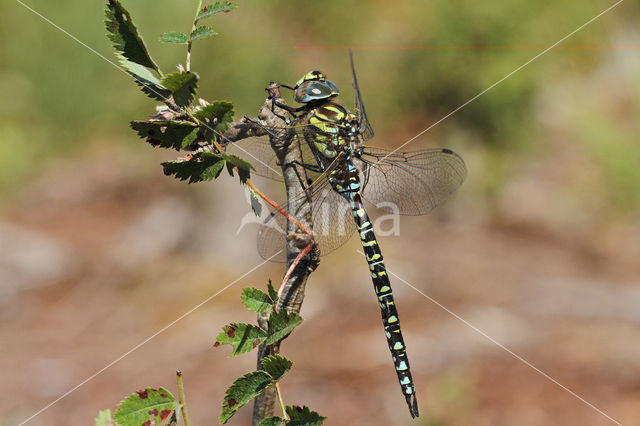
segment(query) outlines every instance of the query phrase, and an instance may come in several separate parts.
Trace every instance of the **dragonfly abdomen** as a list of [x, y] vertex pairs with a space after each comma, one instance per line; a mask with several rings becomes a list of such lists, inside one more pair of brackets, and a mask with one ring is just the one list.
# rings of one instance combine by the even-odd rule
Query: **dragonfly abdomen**
[[418, 409], [415, 394], [415, 387], [411, 374], [406, 349], [401, 331], [398, 313], [393, 296], [390, 281], [388, 277], [382, 254], [374, 233], [373, 227], [362, 202], [360, 194], [360, 181], [356, 167], [351, 162], [347, 162], [347, 172], [340, 176], [332, 174], [332, 184], [334, 189], [347, 199], [350, 205], [371, 275], [375, 292], [379, 302], [385, 334], [400, 384], [411, 414], [414, 418], [418, 416]]

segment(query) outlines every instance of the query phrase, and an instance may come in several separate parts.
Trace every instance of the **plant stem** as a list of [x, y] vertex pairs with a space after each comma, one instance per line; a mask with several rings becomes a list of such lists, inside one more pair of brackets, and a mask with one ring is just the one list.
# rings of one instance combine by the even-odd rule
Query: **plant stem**
[[182, 415], [185, 426], [190, 426], [186, 404], [185, 399], [183, 383], [182, 377], [182, 373], [180, 371], [176, 371], [177, 377], [179, 397], [179, 402]]
[[282, 397], [281, 392], [279, 388], [279, 383], [276, 383], [275, 388], [276, 388], [276, 392], [279, 402], [283, 417], [285, 420], [289, 420], [289, 419], [286, 412]]
[[299, 221], [293, 217], [285, 210], [279, 206], [272, 200], [256, 187], [248, 180], [246, 182], [249, 187], [259, 196], [266, 202], [276, 209], [280, 213], [284, 216], [290, 221], [294, 223], [302, 232], [312, 237], [312, 233]]
[[[299, 253], [303, 250], [295, 240], [288, 240], [286, 244], [287, 263], [287, 270], [295, 264], [282, 290], [277, 305], [277, 310], [283, 309], [291, 313], [299, 313], [304, 299], [307, 278], [318, 266], [319, 259], [313, 244], [306, 254], [298, 258]], [[299, 203], [298, 195], [303, 192], [302, 182], [306, 181], [306, 170], [299, 165], [302, 161], [300, 150], [295, 148], [295, 144], [280, 144], [271, 142], [280, 164], [291, 166], [283, 166], [283, 174], [288, 201], [286, 211], [295, 211], [299, 223], [313, 236], [313, 230], [311, 216], [311, 202]], [[287, 111], [277, 108], [273, 111], [273, 100], [276, 99], [280, 102], [284, 102], [280, 96], [278, 83], [273, 83], [268, 87], [269, 97], [265, 102], [257, 118], [272, 127], [286, 127], [287, 123], [281, 118]], [[275, 386], [266, 390], [255, 399], [252, 425], [257, 426], [261, 420], [272, 415], [276, 405], [278, 390]], [[261, 344], [258, 350], [257, 368], [261, 369], [261, 362], [264, 357], [279, 353], [281, 342], [277, 342], [272, 345]], [[263, 313], [258, 315], [258, 323], [262, 329], [267, 329], [268, 316]], [[299, 228], [295, 223], [288, 221], [286, 235], [296, 233]], [[246, 137], [252, 136], [248, 133]]]
[[[187, 45], [186, 70], [188, 72], [190, 72], [191, 50], [192, 46], [192, 42], [193, 41], [189, 40]], [[198, 0], [198, 4], [190, 35], [196, 29], [197, 22], [197, 18], [200, 12], [202, 5], [203, 1], [202, 0]]]

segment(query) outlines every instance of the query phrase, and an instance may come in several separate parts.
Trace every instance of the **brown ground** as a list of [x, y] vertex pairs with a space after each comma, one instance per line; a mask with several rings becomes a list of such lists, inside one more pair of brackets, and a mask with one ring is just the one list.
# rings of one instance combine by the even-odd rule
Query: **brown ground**
[[[412, 423], [404, 403], [386, 347], [374, 294], [355, 240], [325, 258], [310, 280], [303, 310], [304, 324], [283, 344], [283, 354], [297, 363], [281, 385], [286, 403], [306, 404], [329, 418], [328, 425], [614, 425], [577, 395], [625, 425], [640, 424], [640, 263], [640, 227], [616, 224], [585, 230], [570, 222], [545, 222], [543, 209], [536, 217], [516, 214], [524, 209], [517, 187], [507, 188], [490, 214], [463, 189], [439, 214], [403, 221], [402, 237], [380, 239], [390, 270], [576, 394], [571, 394], [394, 277], [393, 279], [421, 409], [421, 417]], [[18, 424], [261, 262], [254, 249], [254, 233], [235, 234], [240, 218], [249, 210], [235, 181], [187, 186], [164, 177], [157, 170], [137, 176], [127, 171], [133, 160], [124, 161], [112, 152], [93, 150], [81, 161], [57, 162], [18, 194], [0, 222], [1, 339], [0, 364], [0, 425]], [[146, 386], [164, 386], [175, 393], [175, 370], [183, 370], [192, 425], [215, 424], [224, 392], [234, 378], [254, 368], [254, 353], [229, 360], [228, 349], [211, 346], [221, 326], [232, 321], [253, 321], [238, 299], [242, 286], [264, 287], [267, 279], [283, 276], [280, 264], [261, 267], [61, 400], [31, 421], [30, 425], [88, 425], [100, 409], [114, 408], [122, 397]], [[229, 424], [248, 424], [250, 409], [243, 409]]]

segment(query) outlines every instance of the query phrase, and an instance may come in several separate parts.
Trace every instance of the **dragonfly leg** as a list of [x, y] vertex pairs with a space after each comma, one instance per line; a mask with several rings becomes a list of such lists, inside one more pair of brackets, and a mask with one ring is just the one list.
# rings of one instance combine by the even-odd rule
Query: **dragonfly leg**
[[[305, 169], [318, 173], [322, 173], [323, 170], [318, 166], [310, 164], [302, 163], [296, 160], [286, 163], [281, 166], [286, 167], [300, 166]], [[306, 176], [302, 176], [299, 170], [294, 167], [294, 170], [300, 182], [303, 183], [303, 186], [307, 186], [311, 184], [312, 180]]]
[[285, 167], [290, 167], [296, 165], [304, 168], [304, 169], [312, 171], [317, 173], [321, 173], [324, 171], [323, 170], [320, 166], [312, 164], [304, 163], [294, 160], [294, 161], [287, 163], [284, 164]]
[[275, 112], [275, 107], [281, 108], [291, 114], [295, 118], [299, 117], [296, 113], [307, 110], [307, 106], [296, 107], [292, 107], [277, 101], [275, 97], [271, 97], [272, 101], [271, 111], [278, 117], [283, 119], [289, 124], [290, 120], [288, 120], [282, 117]]

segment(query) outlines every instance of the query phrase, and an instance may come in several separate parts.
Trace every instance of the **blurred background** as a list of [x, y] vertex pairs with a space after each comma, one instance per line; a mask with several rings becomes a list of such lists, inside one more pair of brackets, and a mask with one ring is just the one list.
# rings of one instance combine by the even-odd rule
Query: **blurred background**
[[[255, 249], [255, 227], [235, 234], [250, 205], [234, 177], [192, 186], [164, 176], [159, 163], [180, 155], [148, 146], [128, 128], [128, 121], [154, 115], [154, 103], [141, 94], [128, 76], [14, 1], [0, 2], [0, 184], [0, 425], [18, 424], [204, 300], [238, 279], [231, 287], [30, 421], [30, 425], [91, 425], [99, 409], [114, 408], [123, 397], [141, 388], [165, 386], [176, 394], [175, 370], [183, 370], [192, 425], [216, 424], [224, 392], [234, 379], [255, 367], [255, 353], [229, 360], [227, 348], [213, 348], [212, 342], [224, 323], [255, 319], [240, 303], [241, 288], [280, 281], [285, 269], [279, 264], [267, 264], [244, 276], [262, 262]], [[390, 270], [621, 423], [640, 424], [640, 129], [640, 54], [640, 35], [640, 2], [627, 0], [564, 42], [562, 48], [548, 52], [410, 144], [406, 149], [453, 148], [468, 162], [468, 179], [454, 197], [429, 216], [403, 219], [400, 237], [379, 238]], [[209, 21], [219, 36], [194, 45], [193, 69], [201, 75], [200, 97], [234, 101], [237, 116], [255, 116], [265, 97], [264, 87], [272, 80], [293, 84], [306, 71], [319, 68], [342, 89], [344, 103], [353, 106], [347, 50], [295, 49], [300, 46], [407, 47], [508, 47], [513, 49], [355, 50], [355, 58], [363, 97], [376, 135], [372, 145], [396, 148], [542, 51], [538, 47], [550, 46], [615, 2], [588, 0], [534, 3], [526, 1], [357, 2], [353, 1], [300, 3], [291, 1], [239, 2], [239, 9]], [[302, 315], [306, 322], [283, 344], [283, 354], [297, 363], [281, 385], [286, 403], [306, 404], [337, 425], [609, 425], [611, 421], [397, 279], [393, 279], [422, 416], [411, 421], [386, 346], [370, 278], [354, 237], [346, 246], [325, 257], [309, 281]], [[165, 31], [189, 31], [197, 1], [123, 1], [164, 72], [184, 62], [184, 46], [161, 45], [157, 38]], [[104, 29], [104, 1], [31, 0], [28, 5], [108, 58], [115, 59]], [[245, 407], [228, 424], [248, 424], [251, 410]], [[269, 193], [274, 183], [255, 181]]]

